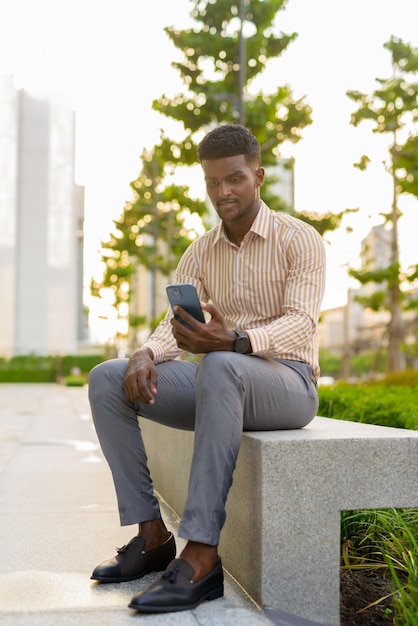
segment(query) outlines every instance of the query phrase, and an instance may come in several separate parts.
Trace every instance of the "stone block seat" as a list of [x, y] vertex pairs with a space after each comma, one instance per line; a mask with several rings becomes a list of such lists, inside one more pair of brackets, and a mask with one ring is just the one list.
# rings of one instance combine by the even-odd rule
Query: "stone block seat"
[[[225, 568], [258, 604], [329, 626], [339, 625], [339, 587], [341, 510], [418, 507], [418, 431], [413, 431], [338, 420], [317, 416], [305, 429], [268, 432], [244, 432], [233, 484], [228, 497], [226, 523], [222, 532], [219, 551]], [[180, 516], [185, 502], [193, 444], [193, 433], [163, 427], [142, 418], [141, 423], [156, 491]]]

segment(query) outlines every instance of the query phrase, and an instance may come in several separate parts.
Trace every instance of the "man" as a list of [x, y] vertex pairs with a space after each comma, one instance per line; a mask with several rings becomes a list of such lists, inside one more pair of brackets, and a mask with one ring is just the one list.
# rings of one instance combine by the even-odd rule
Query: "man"
[[[239, 449], [243, 430], [270, 430], [302, 428], [314, 418], [318, 403], [316, 381], [319, 374], [316, 330], [324, 288], [324, 247], [321, 237], [311, 226], [286, 214], [272, 212], [260, 199], [260, 188], [264, 179], [259, 143], [245, 126], [225, 124], [208, 133], [197, 148], [209, 196], [221, 220], [219, 224], [190, 245], [177, 266], [176, 283], [194, 283], [203, 307], [211, 319], [201, 324], [179, 307], [176, 311], [189, 328], [169, 312], [149, 340], [128, 359], [116, 359], [99, 364], [90, 374], [89, 393], [93, 417], [100, 444], [113, 474], [122, 525], [139, 524], [139, 533], [113, 558], [96, 567], [91, 578], [105, 582], [117, 582], [139, 578], [149, 572], [166, 570], [156, 582], [133, 598], [129, 606], [144, 613], [186, 610], [223, 595], [223, 571], [217, 548], [225, 517], [225, 505]], [[175, 541], [164, 525], [150, 476], [137, 415], [168, 426], [195, 431], [188, 496], [179, 528], [179, 536], [188, 540], [179, 558], [175, 558]], [[174, 359], [184, 350], [204, 355], [198, 364]]]

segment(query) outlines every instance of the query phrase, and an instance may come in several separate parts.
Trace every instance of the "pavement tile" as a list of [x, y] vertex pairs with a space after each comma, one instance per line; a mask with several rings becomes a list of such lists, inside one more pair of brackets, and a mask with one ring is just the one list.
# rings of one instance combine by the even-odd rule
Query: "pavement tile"
[[[115, 497], [110, 472], [101, 454], [90, 416], [86, 387], [74, 388], [51, 384], [4, 384], [0, 385], [0, 534], [2, 546], [2, 565], [0, 577], [0, 623], [5, 626], [125, 626], [139, 622], [147, 626], [229, 626], [243, 623], [247, 626], [271, 626], [271, 621], [230, 576], [225, 572], [225, 597], [201, 604], [193, 611], [155, 615], [138, 614], [127, 607], [132, 595], [150, 584], [159, 574], [150, 574], [141, 580], [120, 584], [102, 585], [90, 580], [91, 571], [99, 563], [115, 554], [116, 547], [125, 544], [136, 532], [136, 528], [119, 526]], [[161, 501], [164, 518], [170, 530], [177, 535], [178, 517]], [[179, 551], [184, 541], [176, 537]]]

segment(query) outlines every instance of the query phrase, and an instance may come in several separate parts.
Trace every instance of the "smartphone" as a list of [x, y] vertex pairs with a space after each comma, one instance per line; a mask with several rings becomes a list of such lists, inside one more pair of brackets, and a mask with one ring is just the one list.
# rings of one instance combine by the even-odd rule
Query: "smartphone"
[[174, 311], [174, 308], [177, 304], [183, 308], [198, 321], [205, 324], [205, 319], [200, 304], [199, 298], [196, 290], [193, 284], [189, 283], [184, 283], [182, 284], [173, 284], [166, 287], [167, 296], [172, 307], [174, 315], [181, 323], [190, 328], [188, 324], [182, 320], [180, 316]]

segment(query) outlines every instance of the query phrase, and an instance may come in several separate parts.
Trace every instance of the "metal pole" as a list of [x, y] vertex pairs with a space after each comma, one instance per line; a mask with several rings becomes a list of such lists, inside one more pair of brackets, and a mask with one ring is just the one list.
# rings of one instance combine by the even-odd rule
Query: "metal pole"
[[239, 120], [240, 124], [245, 124], [244, 99], [244, 89], [246, 78], [246, 51], [245, 40], [243, 30], [243, 26], [245, 19], [245, 0], [240, 0], [239, 10], [240, 16], [239, 50], [239, 83], [238, 92], [239, 114]]

